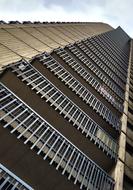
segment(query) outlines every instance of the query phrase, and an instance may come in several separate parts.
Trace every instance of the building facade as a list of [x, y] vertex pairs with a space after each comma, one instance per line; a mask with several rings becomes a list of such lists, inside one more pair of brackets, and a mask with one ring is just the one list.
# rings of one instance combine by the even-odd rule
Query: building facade
[[108, 25], [103, 23], [55, 23], [25, 22], [21, 23], [12, 21], [8, 24], [2, 21], [0, 23], [0, 53], [1, 57], [0, 64], [1, 71], [0, 98], [0, 160], [0, 189], [13, 189], [17, 190], [21, 189], [50, 190], [76, 190], [80, 189], [93, 190], [132, 190], [133, 184], [133, 111], [133, 54], [132, 39], [119, 27], [115, 29]]

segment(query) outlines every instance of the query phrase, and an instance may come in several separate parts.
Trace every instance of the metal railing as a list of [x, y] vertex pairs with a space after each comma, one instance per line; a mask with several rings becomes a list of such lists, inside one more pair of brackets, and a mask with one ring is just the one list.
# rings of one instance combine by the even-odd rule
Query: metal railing
[[[54, 50], [60, 58], [61, 58], [76, 72], [88, 83], [93, 87], [104, 97], [117, 109], [122, 112], [123, 108], [123, 106], [121, 102], [122, 102], [120, 98], [117, 96], [113, 95], [109, 88], [106, 87], [106, 88], [97, 80], [82, 66], [72, 58], [72, 56], [67, 53], [64, 49], [60, 48], [59, 48], [55, 50]], [[101, 76], [98, 70], [95, 70], [93, 71], [98, 73], [97, 74], [100, 78]], [[93, 67], [90, 68], [93, 69]], [[84, 59], [83, 61], [85, 61]]]
[[[112, 55], [115, 60], [117, 59], [118, 60], [121, 62], [121, 67], [126, 71], [127, 71], [128, 65], [125, 63], [128, 61], [128, 57], [123, 50], [121, 50], [119, 46], [114, 43], [114, 41], [112, 41], [112, 39], [106, 34], [103, 35], [102, 33], [100, 36], [100, 38], [97, 37], [93, 38], [97, 40], [95, 41], [99, 41], [100, 39], [100, 43], [101, 42], [106, 46], [104, 47], [108, 47], [111, 52]], [[108, 49], [107, 50], [108, 52]]]
[[[122, 98], [123, 100], [124, 96], [124, 91], [123, 93], [122, 89], [120, 89], [118, 85], [117, 85], [107, 77], [106, 76], [103, 72], [98, 69], [97, 66], [88, 60], [74, 45], [70, 45], [69, 47], [68, 45], [69, 50], [84, 64], [98, 76], [96, 77], [98, 77], [110, 88], [120, 97], [118, 98]], [[92, 52], [86, 51], [85, 52], [88, 56], [89, 57], [98, 65], [100, 65], [100, 61], [99, 63], [98, 61], [95, 57]], [[84, 49], [83, 50], [84, 52]]]
[[110, 59], [109, 55], [107, 60], [107, 57], [106, 59], [107, 55], [107, 54], [104, 53], [104, 57], [102, 54], [103, 52], [104, 51], [100, 52], [96, 49], [96, 43], [94, 43], [93, 38], [91, 39], [82, 41], [79, 43], [77, 43], [78, 47], [79, 47], [85, 52], [86, 52], [87, 55], [89, 51], [92, 51], [97, 58], [98, 60], [98, 64], [99, 62], [98, 66], [111, 77], [111, 79], [115, 81], [117, 84], [118, 85], [123, 89], [124, 89], [125, 85], [126, 78], [125, 73], [125, 72], [122, 73], [119, 71], [118, 64], [111, 60], [108, 60], [109, 59]]
[[[116, 141], [103, 129], [91, 118], [81, 109], [56, 87], [45, 77], [36, 69], [30, 64], [28, 63], [22, 62], [18, 62], [18, 63], [11, 66], [13, 70], [11, 71], [16, 73], [18, 77], [20, 77], [22, 81], [27, 83], [27, 84], [31, 89], [36, 91], [36, 93], [40, 95], [45, 101], [50, 103], [50, 106], [54, 107], [59, 113], [60, 114], [70, 122], [72, 123], [72, 126], [74, 126], [84, 134], [85, 134], [86, 138], [88, 138], [92, 141], [93, 139], [94, 144], [98, 144], [98, 147], [102, 149], [106, 154], [112, 158], [117, 159], [117, 155], [118, 145]], [[115, 126], [115, 128], [118, 132], [120, 130], [120, 126]]]
[[[39, 59], [43, 64], [45, 66], [52, 72], [66, 85], [76, 94], [91, 107], [110, 124], [114, 127], [116, 126], [120, 126], [120, 122], [119, 118], [112, 113], [106, 106], [91, 93], [88, 89], [73, 76], [58, 62], [51, 56], [50, 55], [46, 57], [46, 55], [44, 58], [43, 54], [41, 54]], [[98, 84], [99, 83], [95, 83], [94, 85], [97, 89]]]
[[92, 38], [91, 38], [87, 40], [84, 41], [88, 42], [88, 40], [91, 44], [89, 45], [93, 44], [93, 48], [94, 46], [96, 50], [97, 49], [100, 53], [101, 56], [101, 52], [104, 57], [105, 57], [112, 63], [110, 66], [110, 68], [113, 63], [114, 70], [115, 69], [114, 71], [116, 72], [120, 71], [119, 72], [123, 74], [124, 78], [124, 82], [126, 79], [126, 73], [125, 69], [122, 68], [121, 64], [123, 64], [123, 61], [119, 59], [119, 57], [118, 56], [114, 56], [112, 52], [112, 51], [111, 47], [113, 46], [110, 46], [105, 43], [104, 42], [101, 38], [97, 37], [99, 38], [94, 37]]
[[54, 163], [54, 165], [58, 171], [59, 168], [63, 176], [66, 172], [69, 180], [72, 179], [76, 185], [77, 181], [80, 185], [80, 189], [85, 189], [90, 190], [94, 189], [101, 190], [113, 190], [115, 182], [109, 175], [94, 162], [74, 145], [59, 132], [39, 115], [12, 92], [2, 84], [0, 85], [1, 101], [1, 105], [0, 109], [1, 113], [1, 120], [5, 120], [5, 125], [2, 127], [6, 128], [10, 126], [11, 133], [16, 133], [18, 140], [23, 136], [24, 144], [30, 143], [30, 149], [34, 149], [38, 155], [42, 155], [44, 160], [48, 158], [50, 166]]
[[33, 190], [33, 188], [28, 185], [28, 184], [23, 181], [13, 173], [6, 168], [6, 167], [1, 164], [0, 165], [0, 190]]

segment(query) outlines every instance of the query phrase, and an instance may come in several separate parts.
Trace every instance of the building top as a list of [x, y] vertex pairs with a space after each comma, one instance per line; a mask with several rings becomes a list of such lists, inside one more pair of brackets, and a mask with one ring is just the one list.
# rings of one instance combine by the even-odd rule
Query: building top
[[19, 59], [24, 59], [29, 60], [33, 58], [35, 56], [46, 51], [47, 52], [49, 52], [56, 48], [65, 46], [66, 45], [70, 43], [74, 43], [75, 42], [101, 33], [106, 32], [113, 29], [110, 25], [102, 23], [86, 22], [42, 22], [44, 23], [39, 22], [35, 22], [33, 23], [29, 21], [25, 21], [21, 23], [17, 21], [10, 21], [9, 23], [3, 22], [5, 21], [0, 21], [0, 58], [1, 56], [0, 63], [0, 70], [2, 70], [3, 66], [5, 66], [9, 64], [21, 60]]

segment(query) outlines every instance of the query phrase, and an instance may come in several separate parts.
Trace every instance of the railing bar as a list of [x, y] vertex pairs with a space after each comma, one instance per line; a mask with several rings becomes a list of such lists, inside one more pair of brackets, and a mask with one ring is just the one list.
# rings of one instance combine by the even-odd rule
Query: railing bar
[[0, 101], [2, 101], [8, 97], [12, 95], [10, 93], [0, 99]]
[[78, 110], [77, 108], [71, 116], [69, 120], [69, 123], [72, 119], [72, 117], [73, 119], [75, 115], [78, 111]]
[[85, 157], [83, 157], [80, 167], [78, 171], [78, 173], [75, 179], [74, 184], [76, 184], [80, 173], [85, 159]]
[[99, 178], [99, 171], [100, 173], [99, 169], [97, 169], [96, 176], [94, 184], [94, 188], [98, 187], [97, 186], [97, 182]]
[[102, 179], [101, 179], [99, 187], [100, 187], [100, 190], [103, 190], [104, 184], [105, 174], [102, 174]]
[[46, 101], [47, 102], [51, 99], [57, 94], [58, 94], [58, 91], [56, 91], [50, 96], [49, 97]]
[[68, 111], [64, 117], [65, 118], [66, 118], [74, 107], [74, 105], [72, 105], [70, 109]]
[[[60, 75], [59, 73], [63, 71], [62, 67], [60, 67], [60, 70], [55, 72], [55, 75], [59, 75], [59, 78], [61, 78], [62, 74]], [[64, 74], [64, 73], [63, 72], [63, 74]]]
[[98, 178], [97, 187], [100, 187], [100, 183], [101, 183], [103, 176], [103, 172], [102, 174], [101, 170]]
[[5, 91], [5, 89], [1, 89], [0, 92], [0, 93], [4, 91]]
[[66, 140], [64, 139], [61, 144], [54, 156], [52, 160], [51, 159], [50, 164], [51, 166], [54, 161], [59, 152], [64, 144]]
[[0, 186], [0, 189], [3, 189], [4, 185], [9, 181], [10, 177], [8, 176], [3, 182]]
[[88, 118], [87, 117], [87, 121], [82, 131], [83, 134], [88, 124], [91, 120]]
[[[40, 85], [46, 81], [46, 80], [41, 79], [43, 80], [39, 83], [35, 85], [31, 88], [32, 90]], [[42, 78], [42, 76], [39, 77]]]
[[56, 144], [60, 137], [61, 136], [58, 136], [50, 148], [46, 154], [43, 159], [45, 160], [49, 154], [50, 152]]
[[30, 85], [41, 78], [43, 76], [38, 76], [40, 77], [36, 78], [28, 83], [26, 84], [29, 85]]
[[65, 77], [61, 80], [64, 81], [69, 77], [68, 73], [64, 73], [67, 74], [66, 77]]
[[13, 108], [15, 109], [13, 109], [8, 112], [2, 117], [1, 116], [0, 121], [9, 115], [14, 111], [21, 106], [22, 106], [22, 102], [21, 104], [15, 107]]
[[47, 127], [45, 130], [36, 141], [30, 148], [32, 150], [40, 140], [46, 133], [49, 129], [51, 127]]
[[82, 189], [86, 175], [90, 165], [90, 161], [88, 161], [88, 163], [83, 177], [80, 187], [80, 189]]
[[75, 83], [77, 82], [74, 77], [73, 79], [72, 77], [73, 83], [69, 85], [69, 89], [70, 87], [71, 89], [74, 84]]
[[19, 114], [15, 117], [9, 122], [2, 127], [5, 128], [9, 125], [19, 117], [28, 110], [27, 108], [25, 109]]
[[73, 148], [73, 150], [70, 156], [64, 169], [62, 172], [62, 174], [63, 176], [65, 172], [67, 167], [68, 166], [73, 155], [75, 151], [75, 148]]
[[92, 180], [93, 173], [95, 168], [95, 165], [93, 165], [93, 167], [91, 171], [91, 173], [89, 177], [89, 180], [87, 186], [87, 190], [89, 190], [91, 180]]
[[11, 189], [11, 190], [15, 190], [15, 187], [16, 189], [19, 183], [17, 182], [16, 182]]
[[[22, 72], [16, 76], [19, 77], [26, 74], [27, 73], [31, 71], [34, 71], [32, 67], [31, 69], [29, 69], [24, 72], [20, 71]], [[20, 70], [20, 69], [19, 68], [19, 70]]]
[[[62, 103], [61, 101], [55, 109], [56, 110], [65, 102], [66, 98], [62, 97], [64, 98], [62, 101]], [[55, 102], [60, 98], [60, 97], [64, 96], [61, 94], [59, 97], [59, 98], [58, 97]], [[51, 105], [52, 105], [52, 104], [51, 103]]]
[[67, 145], [67, 147], [59, 162], [57, 166], [56, 165], [56, 170], [58, 170], [60, 165], [64, 158], [66, 154], [70, 147], [70, 145], [71, 144]]
[[[61, 98], [62, 94], [58, 96], [50, 105], [51, 107], [53, 105]], [[59, 109], [56, 107], [55, 109], [56, 111], [56, 108]], [[57, 91], [57, 93], [58, 93], [58, 92]], [[58, 103], [58, 105], [59, 105], [59, 104]]]
[[[92, 131], [92, 126], [96, 124], [94, 123], [90, 120], [91, 124], [89, 127], [88, 131], [87, 132], [86, 137], [88, 137], [88, 134], [90, 136], [89, 132], [90, 134], [91, 129]], [[93, 134], [91, 137], [94, 138]]]
[[56, 65], [56, 63], [54, 61], [53, 64], [52, 64], [46, 67], [48, 68], [52, 66]]
[[23, 136], [25, 132], [27, 132], [31, 127], [32, 126], [36, 123], [37, 120], [38, 122], [39, 118], [36, 118], [24, 131], [17, 137], [18, 139], [22, 137], [20, 136]]
[[52, 85], [48, 85], [51, 87], [48, 91], [44, 93], [41, 97], [42, 98], [47, 95], [47, 94], [53, 90], [54, 90], [54, 87], [52, 87], [50, 86]]
[[83, 122], [86, 117], [85, 115], [84, 115], [80, 123], [79, 124], [78, 129], [77, 127], [78, 131], [81, 126]]
[[34, 113], [32, 113], [24, 119], [18, 126], [17, 124], [17, 127], [12, 130], [11, 129], [11, 133], [15, 132], [21, 125], [31, 117]]
[[54, 135], [55, 131], [53, 131], [46, 141], [42, 146], [38, 152], [37, 151], [38, 156], [44, 148], [48, 142], [52, 137]]
[[[62, 71], [64, 72], [58, 76], [58, 77], [62, 78], [64, 74], [65, 76], [66, 72]], [[62, 70], [63, 70], [63, 69], [62, 68]]]
[[42, 88], [39, 89], [41, 90], [37, 90], [36, 94], [37, 94], [41, 92], [46, 88], [49, 86], [52, 86], [48, 83], [47, 83], [46, 79], [45, 81], [42, 82], [46, 82], [45, 86]]
[[24, 143], [25, 145], [36, 133], [44, 124], [44, 122], [42, 122], [40, 126], [28, 137], [29, 138], [25, 140]]
[[8, 106], [17, 101], [16, 97], [15, 99], [14, 99], [2, 107], [1, 106], [0, 110], [4, 109]]
[[78, 159], [81, 154], [79, 152], [78, 155], [75, 161], [70, 173], [68, 177], [68, 180], [70, 180], [72, 173], [77, 163]]
[[75, 125], [82, 113], [81, 111], [78, 116], [75, 120], [73, 124], [73, 127]]
[[[22, 81], [24, 81], [28, 79], [35, 75], [39, 75], [37, 74], [39, 73], [35, 72], [34, 73], [28, 76], [23, 78]], [[30, 80], [31, 80], [32, 79], [30, 79]]]
[[60, 68], [60, 66], [55, 62], [56, 67], [50, 70], [52, 71], [57, 70], [55, 69]]
[[67, 75], [68, 73], [68, 77], [70, 77], [70, 79], [69, 80], [65, 82], [65, 84], [69, 84], [71, 80], [72, 81], [73, 80], [72, 76], [70, 76], [68, 72]]
[[[60, 115], [63, 111], [64, 113], [64, 111], [69, 104], [71, 104], [71, 103], [67, 101], [67, 103], [60, 112]], [[63, 96], [63, 98], [64, 98], [64, 97]], [[67, 99], [66, 98], [66, 100], [67, 100]]]

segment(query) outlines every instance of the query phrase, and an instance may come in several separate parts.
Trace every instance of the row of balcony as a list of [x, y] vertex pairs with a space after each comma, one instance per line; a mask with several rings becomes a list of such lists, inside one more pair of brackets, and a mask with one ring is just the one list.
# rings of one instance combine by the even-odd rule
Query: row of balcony
[[80, 189], [84, 188], [88, 190], [90, 189], [103, 190], [113, 190], [114, 186], [114, 180], [103, 170], [87, 156], [74, 145], [67, 139], [58, 131], [45, 120], [26, 104], [20, 99], [11, 91], [6, 87], [2, 84], [0, 85], [1, 103], [1, 108], [0, 106], [1, 114], [1, 120], [5, 123], [3, 127], [10, 129], [10, 134], [15, 133], [18, 139], [22, 139], [24, 142], [24, 144], [29, 144], [31, 150], [34, 149], [37, 153], [39, 155], [43, 156], [44, 161], [47, 157], [51, 166], [53, 163], [57, 170], [61, 171], [62, 175], [66, 174], [69, 180], [72, 179], [76, 185], [77, 181], [80, 185]]
[[34, 67], [30, 64], [26, 62], [19, 62], [16, 64], [11, 65], [12, 71], [14, 73], [33, 90], [43, 99], [51, 105], [54, 109], [58, 111], [60, 115], [64, 116], [64, 118], [80, 131], [84, 134], [88, 139], [96, 144], [98, 143], [98, 147], [102, 149], [106, 154], [107, 155], [116, 160], [117, 156], [118, 146], [117, 142], [102, 128], [90, 117], [79, 107], [64, 94], [56, 87], [43, 75]]

